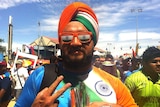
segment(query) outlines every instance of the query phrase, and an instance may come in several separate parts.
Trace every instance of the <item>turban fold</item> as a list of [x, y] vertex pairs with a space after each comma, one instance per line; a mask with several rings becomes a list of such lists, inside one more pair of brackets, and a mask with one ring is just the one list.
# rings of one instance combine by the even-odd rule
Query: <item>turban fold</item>
[[73, 3], [67, 6], [63, 11], [60, 18], [59, 22], [58, 31], [58, 35], [60, 34], [68, 23], [72, 21], [78, 21], [84, 25], [88, 30], [88, 31], [92, 32], [93, 39], [94, 43], [94, 45], [96, 45], [98, 38], [99, 35], [98, 22], [97, 18], [93, 10], [87, 5], [81, 2], [73, 2]]

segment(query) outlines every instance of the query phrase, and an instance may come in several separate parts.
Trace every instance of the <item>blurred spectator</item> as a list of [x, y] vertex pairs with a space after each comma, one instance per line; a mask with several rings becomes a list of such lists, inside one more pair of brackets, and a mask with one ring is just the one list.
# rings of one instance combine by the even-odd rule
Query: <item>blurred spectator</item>
[[10, 73], [7, 69], [7, 63], [3, 61], [1, 62], [0, 63], [0, 107], [7, 107], [7, 106], [9, 103], [12, 97], [11, 96], [11, 86]]
[[114, 59], [112, 55], [111, 54], [107, 54], [105, 58], [105, 61], [112, 61], [110, 62], [114, 63]]
[[119, 70], [117, 69], [116, 64], [114, 60], [114, 58], [111, 54], [107, 54], [105, 58], [105, 60], [106, 61], [102, 62], [102, 67], [100, 68], [107, 72], [115, 76], [115, 77], [119, 77], [117, 78], [121, 79], [121, 74]]
[[132, 65], [132, 71], [133, 73], [136, 69], [137, 70], [141, 68], [141, 61], [142, 61], [141, 57], [134, 57], [131, 59]]
[[119, 70], [118, 72], [117, 70], [119, 69], [117, 69], [115, 64], [110, 61], [105, 61], [101, 63], [103, 64], [102, 65], [101, 69], [111, 74], [116, 77], [120, 78]]
[[124, 81], [126, 78], [127, 77], [132, 74], [132, 66], [131, 57], [129, 57], [127, 58], [122, 60], [122, 63], [123, 75], [122, 81]]
[[141, 67], [141, 58], [139, 57], [133, 57], [131, 58], [129, 57], [123, 60], [122, 61], [123, 67], [122, 65], [123, 73], [123, 77], [122, 81], [126, 81], [124, 80], [134, 72], [138, 71]]
[[34, 70], [34, 69], [32, 65], [29, 65], [27, 68], [29, 76]]
[[116, 65], [118, 68], [122, 68], [123, 64], [122, 65], [123, 57], [124, 56], [119, 56], [118, 60], [116, 61]]
[[101, 64], [100, 57], [101, 56], [95, 55], [93, 57], [93, 65], [98, 68], [101, 68]]
[[29, 76], [27, 68], [23, 67], [22, 64], [23, 66], [23, 61], [21, 60], [17, 60], [16, 65], [16, 69], [13, 74], [13, 78], [15, 79], [16, 85], [15, 83], [15, 88], [14, 88], [16, 92], [15, 91], [16, 94], [15, 96], [17, 101], [18, 98], [19, 96], [20, 95], [26, 80], [27, 80], [28, 76]]

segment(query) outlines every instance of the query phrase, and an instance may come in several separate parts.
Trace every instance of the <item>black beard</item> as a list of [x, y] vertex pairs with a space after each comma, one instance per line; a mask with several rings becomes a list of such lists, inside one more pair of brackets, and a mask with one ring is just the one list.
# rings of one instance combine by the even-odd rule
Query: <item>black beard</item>
[[68, 59], [68, 57], [64, 55], [62, 55], [63, 60], [63, 64], [64, 64], [66, 68], [71, 68], [77, 70], [75, 69], [80, 69], [87, 66], [92, 63], [92, 60], [93, 54], [88, 54], [90, 55], [84, 55], [85, 57], [83, 59], [79, 60], [72, 60]]

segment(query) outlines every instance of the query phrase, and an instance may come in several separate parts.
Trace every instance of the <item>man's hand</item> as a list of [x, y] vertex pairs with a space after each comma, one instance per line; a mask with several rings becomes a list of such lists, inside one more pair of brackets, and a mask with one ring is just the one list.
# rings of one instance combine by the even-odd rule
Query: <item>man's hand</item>
[[57, 91], [53, 94], [53, 93], [58, 85], [63, 79], [64, 78], [63, 76], [59, 76], [51, 85], [50, 87], [47, 87], [40, 92], [39, 92], [34, 101], [31, 107], [58, 107], [58, 103], [57, 98], [65, 92], [71, 85], [71, 83], [68, 83], [64, 85], [61, 89]]

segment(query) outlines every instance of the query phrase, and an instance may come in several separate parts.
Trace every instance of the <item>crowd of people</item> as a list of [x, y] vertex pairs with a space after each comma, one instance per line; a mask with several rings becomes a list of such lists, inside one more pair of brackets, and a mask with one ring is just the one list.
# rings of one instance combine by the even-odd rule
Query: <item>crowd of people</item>
[[[2, 61], [0, 61], [0, 107], [7, 107], [7, 106], [11, 100], [14, 101], [16, 101], [20, 95], [25, 83], [25, 82], [31, 73], [31, 71], [35, 71], [33, 70], [37, 68], [31, 68], [29, 67], [32, 65], [26, 66], [25, 62], [22, 57], [21, 59], [18, 59], [15, 63], [15, 68], [12, 67], [14, 66], [10, 66], [5, 59]], [[36, 67], [38, 68], [38, 67], [42, 65], [40, 62], [38, 62]]]
[[100, 56], [93, 55], [94, 49], [98, 41], [99, 34], [98, 21], [94, 11], [88, 5], [81, 2], [73, 2], [66, 7], [63, 11], [60, 17], [58, 28], [58, 38], [61, 52], [61, 56], [57, 58], [53, 57], [49, 60], [56, 62], [56, 63], [41, 65], [36, 68], [29, 76], [27, 68], [22, 67], [22, 61], [18, 60], [16, 63], [16, 69], [12, 75], [7, 68], [6, 63], [0, 63], [0, 107], [7, 107], [9, 102], [12, 97], [10, 97], [11, 93], [10, 88], [11, 90], [11, 79], [14, 78], [17, 84], [14, 88], [16, 89], [16, 103], [13, 107], [139, 107], [160, 107], [160, 50], [156, 47], [150, 47], [146, 49], [141, 57], [134, 56], [125, 58], [121, 55], [119, 59], [115, 59], [111, 54], [107, 54], [102, 62]]
[[122, 57], [124, 56], [120, 56], [120, 57], [115, 59], [110, 53], [105, 56], [100, 56], [94, 55], [93, 58], [94, 56], [93, 61], [93, 65], [113, 75], [116, 77], [117, 77], [122, 80], [123, 83], [125, 79], [134, 72], [142, 67], [142, 62], [141, 64], [142, 59], [141, 57], [129, 56], [125, 57], [127, 56]]

